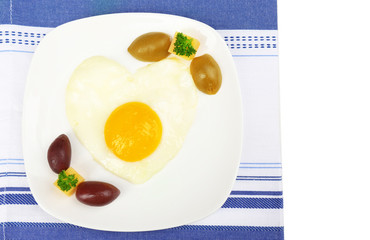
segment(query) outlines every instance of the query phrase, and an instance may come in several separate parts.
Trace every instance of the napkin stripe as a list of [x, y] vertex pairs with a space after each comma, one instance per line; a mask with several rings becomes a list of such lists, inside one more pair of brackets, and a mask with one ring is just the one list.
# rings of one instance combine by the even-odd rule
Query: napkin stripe
[[[268, 196], [282, 196], [282, 191], [231, 191], [230, 195], [251, 195]], [[29, 192], [31, 191], [29, 187], [0, 187], [0, 192]]]
[[9, 174], [18, 175], [26, 175], [26, 173], [24, 172], [0, 172], [0, 176], [3, 175]]
[[[247, 231], [280, 231], [284, 228], [282, 227], [277, 227], [255, 226], [241, 226], [221, 225], [182, 225], [182, 226], [171, 228], [167, 230], [180, 230], [184, 229], [189, 230], [216, 230], [220, 231], [224, 230], [241, 231], [249, 230]], [[55, 228], [53, 227], [68, 228], [83, 228], [79, 226], [67, 223], [63, 223], [41, 222], [3, 222], [4, 226], [7, 227], [41, 227], [45, 228], [48, 227]]]
[[[251, 168], [249, 169], [258, 168], [262, 169], [277, 168], [283, 168], [280, 166], [275, 165], [272, 163], [252, 163], [249, 165], [245, 163], [239, 165], [239, 168]], [[16, 159], [18, 160], [10, 159], [0, 159], [0, 165], [13, 164], [20, 165], [24, 165], [24, 161], [22, 160]], [[268, 165], [274, 165], [272, 166], [266, 166]], [[259, 165], [261, 166], [256, 166]], [[16, 162], [13, 162], [14, 161]]]
[[24, 163], [20, 163], [14, 162], [16, 163], [10, 162], [12, 163], [0, 163], [0, 165], [9, 165], [7, 164], [12, 165], [24, 165]]
[[17, 173], [11, 172], [1, 172], [0, 175], [0, 177], [26, 177], [26, 174], [21, 172]]
[[14, 36], [21, 37], [22, 37], [39, 38], [46, 36], [46, 34], [44, 33], [25, 32], [19, 31], [10, 31], [6, 30], [4, 31], [0, 30], [0, 36], [9, 36], [16, 37]]
[[222, 226], [214, 225], [185, 225], [173, 228], [157, 231], [137, 232], [133, 233], [127, 232], [117, 232], [101, 231], [79, 227], [71, 224], [63, 223], [42, 223], [14, 222], [7, 222], [3, 223], [4, 231], [6, 228], [6, 235], [4, 234], [5, 239], [7, 234], [13, 239], [60, 239], [61, 237], [75, 239], [149, 239], [153, 240], [176, 239], [242, 239], [265, 240], [284, 240], [284, 227], [276, 226], [277, 227], [253, 226], [232, 226], [226, 225]]
[[259, 178], [255, 179], [251, 179], [253, 178], [248, 179], [238, 178], [235, 180], [242, 181], [282, 181], [282, 179], [257, 179]]
[[6, 174], [0, 174], [0, 178], [3, 177], [26, 177], [26, 175], [25, 174], [21, 175], [23, 174], [10, 174], [4, 173]]
[[238, 176], [236, 177], [243, 178], [252, 178], [250, 177], [255, 178], [282, 178], [282, 176]]
[[[278, 34], [276, 30], [241, 30], [236, 29], [234, 30], [216, 30], [222, 36], [225, 43], [229, 49], [233, 57], [278, 57]], [[51, 29], [44, 28], [43, 30], [22, 26], [23, 31], [18, 31], [17, 26], [5, 25], [0, 25], [0, 47], [3, 48], [0, 52], [16, 52], [33, 53], [33, 51]]]
[[[254, 169], [280, 169], [283, 167], [267, 167], [263, 166], [257, 167], [251, 167], [239, 166], [239, 168]], [[0, 162], [0, 165], [8, 165], [6, 164], [15, 165], [24, 165], [24, 163], [20, 162], [7, 162], [9, 163]]]
[[0, 192], [8, 192], [15, 191], [20, 192], [24, 191], [25, 192], [30, 191], [30, 188], [28, 187], [0, 187]]
[[[252, 34], [254, 35], [248, 34], [245, 34], [241, 35], [233, 35], [225, 36], [223, 37], [225, 42], [277, 42], [277, 36], [275, 35], [262, 35]], [[37, 38], [42, 38], [47, 35], [44, 33], [27, 32], [26, 30], [25, 32], [19, 31], [10, 31], [6, 30], [4, 31], [0, 30], [0, 36], [15, 37]]]
[[260, 196], [266, 195], [271, 196], [269, 195], [276, 196], [281, 196], [283, 195], [282, 191], [231, 191], [230, 195], [262, 195]]
[[[261, 178], [261, 176], [253, 177], [255, 176], [251, 176], [245, 177], [246, 176], [239, 177], [239, 175], [236, 179], [236, 180], [241, 181], [282, 181], [282, 178], [273, 178], [276, 176], [268, 176]], [[19, 177], [23, 178], [27, 177], [26, 173], [24, 172], [1, 172], [0, 174], [0, 178], [3, 177]]]
[[[240, 165], [281, 165], [281, 163], [273, 162], [240, 162]], [[24, 161], [24, 159], [22, 158], [1, 158], [0, 161], [9, 161], [7, 160], [14, 161]]]
[[264, 169], [273, 168], [283, 168], [281, 167], [251, 167], [241, 166], [238, 168], [248, 168], [253, 169], [254, 168], [263, 169], [266, 168]]
[[253, 208], [274, 209], [279, 209], [283, 208], [283, 199], [281, 198], [245, 198], [235, 197], [231, 197], [226, 200], [226, 201], [222, 207], [223, 208]]
[[281, 181], [282, 179], [282, 177], [280, 176], [237, 176], [236, 180], [249, 180], [266, 181]]
[[224, 36], [224, 40], [227, 42], [228, 41], [232, 42], [236, 41], [236, 42], [240, 41], [242, 42], [249, 41], [247, 42], [256, 41], [260, 41], [265, 42], [263, 41], [269, 42], [271, 41], [276, 42], [277, 40], [277, 36], [275, 35], [267, 35], [263, 36], [251, 35], [232, 35], [230, 36]]
[[12, 160], [17, 161], [24, 161], [24, 159], [18, 158], [20, 159], [16, 158], [2, 158], [4, 159], [0, 159], [0, 161]]
[[[232, 57], [277, 57], [280, 55], [269, 55], [263, 54], [257, 55], [253, 54], [255, 55], [237, 55], [233, 54]], [[18, 50], [0, 50], [0, 53], [5, 52], [27, 53], [34, 53], [34, 51]]]
[[199, 230], [226, 230], [239, 231], [243, 230], [254, 231], [278, 231], [282, 230], [283, 227], [271, 227], [251, 226], [228, 226], [222, 225], [224, 226], [206, 225], [185, 225], [183, 226], [182, 226], [174, 228], [175, 229], [180, 229]]
[[0, 50], [0, 52], [12, 52], [27, 53], [34, 53], [34, 51], [30, 51], [20, 50]]
[[274, 164], [281, 165], [281, 163], [273, 162], [240, 162], [240, 164]]
[[2, 194], [1, 196], [0, 194], [0, 199], [1, 205], [19, 204], [28, 205], [37, 205], [37, 203], [34, 198], [31, 194]]
[[[257, 48], [255, 49], [263, 48], [261, 49], [267, 48], [276, 49], [278, 44], [274, 43], [229, 43], [227, 39], [227, 35], [224, 39], [226, 43], [227, 46], [231, 49], [252, 49]], [[16, 37], [14, 38], [0, 38], [0, 44], [11, 44], [24, 45], [29, 46], [27, 45], [35, 46], [39, 44], [41, 40], [31, 40], [25, 39], [27, 40], [21, 39], [17, 39]]]
[[[283, 208], [283, 198], [251, 198], [233, 197], [229, 197], [223, 205], [222, 208], [248, 208], [271, 209], [279, 209]], [[14, 204], [31, 205], [37, 205], [37, 203], [32, 195], [32, 194], [7, 194], [0, 194], [0, 199], [1, 205], [10, 205]]]

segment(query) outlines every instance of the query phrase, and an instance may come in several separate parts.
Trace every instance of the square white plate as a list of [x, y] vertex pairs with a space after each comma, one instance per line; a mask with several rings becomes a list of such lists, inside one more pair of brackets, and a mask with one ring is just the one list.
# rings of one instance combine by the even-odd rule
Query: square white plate
[[[36, 50], [31, 64], [25, 92], [23, 119], [23, 147], [26, 171], [31, 190], [37, 202], [46, 212], [59, 219], [77, 225], [95, 229], [115, 231], [142, 231], [163, 229], [190, 223], [203, 218], [220, 208], [229, 195], [235, 179], [240, 159], [242, 135], [242, 116], [239, 84], [232, 56], [220, 35], [212, 27], [191, 19], [170, 15], [147, 13], [124, 13], [92, 17], [71, 22], [58, 27], [46, 36]], [[65, 89], [72, 71], [86, 58], [96, 55], [102, 55], [117, 61], [132, 71], [147, 64], [136, 60], [128, 54], [127, 48], [134, 39], [142, 34], [155, 31], [164, 32], [172, 36], [177, 31], [183, 32], [198, 39], [201, 44], [197, 56], [207, 53], [213, 56], [221, 68], [223, 81], [220, 91], [214, 97], [200, 93], [196, 118], [178, 155], [159, 173], [142, 185], [131, 184], [109, 172], [92, 159], [89, 153], [76, 138], [65, 114]], [[71, 166], [75, 169], [87, 180], [103, 181], [113, 184], [121, 190], [121, 195], [112, 203], [103, 207], [92, 207], [82, 204], [73, 196], [67, 197], [56, 189], [53, 183], [58, 176], [50, 170], [47, 160], [47, 151], [51, 142], [63, 132], [69, 136], [72, 146], [72, 159]]]

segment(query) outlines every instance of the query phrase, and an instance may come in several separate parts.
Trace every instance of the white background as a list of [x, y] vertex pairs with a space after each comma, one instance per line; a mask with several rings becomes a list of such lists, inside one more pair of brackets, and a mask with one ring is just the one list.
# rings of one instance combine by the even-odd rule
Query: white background
[[322, 239], [370, 239], [370, 89], [370, 8], [369, 1], [313, 0], [308, 1], [287, 0], [278, 2], [281, 106], [282, 144], [285, 234], [287, 240]]

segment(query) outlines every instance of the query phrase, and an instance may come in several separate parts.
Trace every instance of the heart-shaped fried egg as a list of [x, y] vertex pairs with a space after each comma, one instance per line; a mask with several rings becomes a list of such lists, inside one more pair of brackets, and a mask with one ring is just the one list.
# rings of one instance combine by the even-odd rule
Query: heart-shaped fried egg
[[166, 59], [138, 69], [133, 75], [116, 61], [100, 56], [95, 56], [87, 59], [76, 68], [69, 81], [66, 92], [66, 109], [67, 117], [75, 133], [80, 141], [92, 155], [94, 159], [111, 172], [133, 183], [144, 183], [163, 168], [177, 153], [181, 148], [187, 133], [195, 117], [198, 98], [198, 94], [187, 65], [176, 59]]

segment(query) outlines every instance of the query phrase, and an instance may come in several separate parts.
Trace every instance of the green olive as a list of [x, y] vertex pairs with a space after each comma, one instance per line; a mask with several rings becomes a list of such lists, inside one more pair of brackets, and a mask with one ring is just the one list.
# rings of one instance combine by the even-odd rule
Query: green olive
[[141, 61], [148, 62], [156, 62], [161, 60], [167, 57], [170, 53], [168, 52], [171, 42], [171, 37], [165, 33], [157, 32], [150, 32], [140, 36], [134, 40], [128, 48], [128, 52], [135, 58]]
[[222, 80], [222, 76], [221, 71], [216, 61], [208, 53], [199, 57], [193, 59], [190, 65], [190, 71], [194, 82], [198, 89], [204, 93], [211, 95], [213, 95], [217, 93], [221, 86]]

